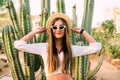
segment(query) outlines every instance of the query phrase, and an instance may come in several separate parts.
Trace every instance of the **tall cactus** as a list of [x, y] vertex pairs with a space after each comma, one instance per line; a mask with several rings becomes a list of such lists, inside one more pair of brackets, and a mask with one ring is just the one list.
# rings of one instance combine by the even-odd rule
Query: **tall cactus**
[[[85, 0], [84, 3], [84, 10], [82, 23], [82, 27], [87, 30], [88, 33], [91, 34], [91, 28], [92, 30], [91, 26], [92, 28], [92, 23], [94, 8], [94, 0]], [[88, 61], [86, 63], [87, 68], [86, 66], [87, 70], [86, 68], [86, 75], [84, 76], [87, 76], [86, 79], [87, 80], [91, 78], [91, 77], [95, 77], [93, 76], [97, 73], [101, 66], [103, 61], [103, 56], [102, 51], [101, 49], [100, 54], [101, 54], [99, 60], [99, 61], [95, 69], [91, 72], [89, 72], [89, 68], [91, 67], [87, 66], [90, 64], [88, 60], [87, 59], [86, 57], [84, 61]], [[87, 44], [87, 42], [83, 42], [86, 44]], [[84, 56], [87, 57], [89, 56]], [[84, 41], [85, 41], [85, 40], [84, 39]]]
[[50, 13], [50, 1], [52, 0], [41, 0], [41, 9], [43, 12], [43, 9], [46, 9], [49, 17]]
[[[72, 58], [74, 59], [74, 63], [73, 68], [74, 68], [73, 75], [74, 80], [88, 80], [96, 74], [100, 68], [103, 61], [103, 55], [101, 55], [97, 66], [96, 67], [91, 73], [90, 70], [90, 62], [88, 60], [88, 55], [84, 56], [83, 56]], [[91, 27], [93, 14], [94, 0], [84, 0], [84, 10], [82, 24], [82, 28], [86, 29], [90, 34], [91, 31]], [[78, 36], [73, 34], [73, 36], [72, 40], [73, 44], [80, 45], [86, 45], [88, 44], [85, 39], [81, 36]], [[73, 15], [72, 19], [73, 27], [78, 24], [77, 23], [75, 16], [76, 18], [76, 13], [75, 15], [76, 11], [75, 12], [76, 8], [77, 7], [73, 6]], [[78, 40], [77, 40], [73, 38], [78, 38]], [[81, 40], [79, 44], [79, 42], [80, 38]], [[84, 44], [81, 44], [82, 41]]]
[[[14, 50], [13, 44], [14, 40], [18, 40], [19, 39], [28, 33], [32, 30], [30, 14], [30, 11], [29, 0], [20, 0], [20, 16], [18, 19], [12, 0], [6, 0], [7, 2], [9, 14], [12, 22], [13, 26], [8, 26], [4, 28], [2, 33], [3, 37], [3, 41], [6, 54], [10, 63], [10, 66], [12, 74], [14, 80], [19, 80], [17, 79], [24, 80], [35, 80], [35, 76], [34, 72], [39, 69], [40, 66], [42, 75], [41, 80], [46, 80], [46, 78], [44, 70], [44, 65], [43, 60], [41, 56], [25, 53], [24, 54], [24, 58], [25, 68], [23, 72], [22, 67], [20, 63], [18, 53], [19, 51], [15, 49]], [[87, 80], [96, 74], [96, 73], [99, 69], [102, 63], [103, 57], [102, 55], [100, 58], [100, 60], [97, 66], [93, 72], [89, 73], [90, 66], [90, 62], [88, 60], [88, 56], [80, 56], [82, 57], [77, 57], [73, 58], [74, 62], [73, 69], [74, 67], [73, 76], [74, 80]], [[82, 27], [88, 31], [90, 34], [91, 30], [91, 27], [93, 14], [94, 0], [84, 0], [84, 11], [82, 23]], [[41, 15], [40, 26], [44, 27], [46, 26], [46, 22], [48, 18], [50, 15], [50, 0], [41, 0]], [[45, 42], [47, 37], [48, 36], [44, 33], [45, 34], [40, 34], [37, 38], [36, 36], [27, 43], [41, 42]], [[65, 13], [65, 4], [64, 0], [58, 0], [56, 1], [57, 7], [57, 12], [61, 13]], [[77, 19], [76, 10], [76, 6], [74, 6], [73, 9], [73, 17], [72, 19], [73, 27], [77, 26]], [[73, 45], [74, 44], [78, 45], [79, 44], [75, 41], [80, 41], [76, 39], [79, 38], [79, 37], [79, 36], [72, 33], [71, 35], [72, 37], [71, 41]], [[85, 38], [80, 37], [82, 40], [84, 44], [81, 45], [87, 45], [88, 43], [83, 39]], [[37, 61], [38, 63], [34, 62]]]
[[[78, 73], [77, 75], [78, 71], [77, 72], [78, 65], [77, 67], [78, 63], [78, 57], [75, 58], [74, 56], [73, 61], [73, 66], [71, 67], [73, 67], [72, 71], [73, 69], [72, 75], [74, 79], [75, 80], [79, 79], [77, 77]], [[76, 9], [76, 5], [74, 5], [72, 11], [72, 27], [76, 27], [77, 25], [77, 20]], [[76, 35], [73, 33], [71, 33], [72, 38], [71, 39], [72, 44], [74, 44], [75, 45], [76, 40], [75, 42]]]
[[56, 4], [58, 5], [56, 5], [57, 11], [57, 12], [61, 13], [65, 13], [65, 4], [64, 0], [57, 0]]
[[14, 5], [12, 1], [13, 0], [6, 0], [7, 2], [7, 6], [11, 20], [14, 28], [15, 36], [17, 39], [20, 39], [21, 36], [18, 31], [22, 31], [20, 29], [20, 27], [18, 19]]
[[[84, 0], [84, 10], [83, 14], [82, 27], [87, 30], [88, 33], [92, 32], [91, 31], [92, 20], [93, 16], [94, 4], [94, 0]], [[88, 55], [84, 56], [81, 56], [82, 60], [82, 61], [81, 65], [84, 65], [82, 66], [80, 66], [82, 70], [81, 75], [82, 73], [82, 79], [80, 80], [87, 80], [86, 74], [87, 76], [87, 70], [89, 67], [90, 66], [86, 66], [89, 64], [88, 59]], [[84, 38], [82, 38], [82, 40], [84, 43], [84, 45], [87, 45], [88, 44]]]
[[94, 6], [94, 0], [84, 0], [84, 9], [82, 21], [82, 27], [88, 31], [89, 34], [91, 31], [91, 29], [92, 25], [91, 27], [92, 23], [93, 16]]
[[[23, 3], [21, 0], [21, 5], [23, 5], [23, 8], [21, 8], [23, 13], [23, 22], [22, 20], [23, 24], [23, 28], [22, 29], [24, 30], [21, 30], [25, 33], [23, 33], [24, 35], [28, 34], [31, 30], [32, 26], [31, 25], [30, 15], [31, 17], [30, 13], [29, 2], [29, 0], [23, 0]], [[36, 55], [24, 53], [24, 60], [26, 65], [25, 66], [25, 75], [27, 80], [35, 80], [34, 71], [34, 65], [33, 67], [34, 63], [34, 56]], [[32, 38], [31, 41], [28, 43], [33, 43], [34, 41]]]
[[13, 77], [14, 80], [19, 80], [17, 79], [25, 80], [24, 76], [20, 62], [18, 55], [18, 50], [14, 49], [13, 44], [13, 43], [15, 39], [14, 31], [12, 26], [8, 25], [9, 26], [5, 26], [2, 31], [2, 37], [4, 46], [5, 52], [7, 56], [7, 60], [8, 59], [11, 71], [11, 73]]
[[[79, 74], [81, 74], [77, 76], [82, 76], [81, 79], [78, 80], [87, 80], [94, 76], [98, 71], [99, 70], [103, 60], [103, 55], [100, 56], [99, 62], [97, 66], [93, 72], [91, 73], [89, 73], [90, 67], [90, 62], [88, 60], [88, 55], [84, 56], [79, 57], [79, 62], [82, 62], [78, 64], [80, 64], [79, 68], [80, 66], [81, 72], [79, 70]], [[84, 0], [84, 9], [83, 16], [82, 20], [83, 18], [82, 23], [82, 28], [86, 29], [89, 34], [91, 33], [91, 28], [93, 15], [94, 7], [94, 0]], [[85, 39], [81, 36], [81, 38], [84, 44], [82, 45], [87, 45], [88, 44]]]
[[[10, 66], [12, 66], [12, 65], [16, 67], [14, 68], [15, 67], [11, 67], [11, 69], [13, 77], [14, 80], [19, 80], [17, 79], [24, 80], [35, 80], [35, 76], [34, 73], [36, 69], [35, 68], [36, 64], [37, 64], [39, 63], [34, 63], [35, 60], [36, 62], [36, 56], [39, 59], [37, 56], [39, 55], [27, 54], [29, 53], [24, 53], [24, 58], [25, 68], [23, 72], [22, 67], [20, 63], [18, 53], [19, 51], [15, 49], [14, 49], [13, 44], [14, 40], [11, 41], [13, 42], [8, 43], [10, 42], [7, 43], [7, 40], [12, 40], [10, 39], [12, 37], [7, 37], [9, 38], [5, 37], [5, 38], [3, 37], [3, 39], [4, 44], [7, 44], [7, 45], [4, 45], [6, 53], [6, 55], [9, 57], [7, 58], [11, 57], [12, 58], [8, 60], [10, 60]], [[20, 18], [17, 17], [16, 11], [13, 3], [12, 0], [7, 0], [7, 2], [9, 13], [13, 26], [14, 33], [15, 37], [15, 40], [17, 40], [21, 38], [23, 36], [30, 32], [32, 28], [31, 23], [31, 19], [29, 4], [29, 0], [20, 0]], [[3, 36], [4, 36], [6, 34], [11, 36], [12, 31], [11, 33], [6, 31], [7, 29], [9, 32], [12, 28], [13, 27], [8, 28], [10, 27], [5, 27], [7, 28], [3, 29]], [[42, 15], [44, 19], [42, 25], [44, 25], [45, 26], [48, 15], [47, 17], [43, 15]], [[35, 37], [32, 39], [31, 39], [29, 43], [34, 43], [32, 42], [36, 41]], [[9, 46], [12, 48], [8, 49], [12, 51], [12, 52], [8, 51], [7, 52], [7, 48], [9, 48]], [[43, 66], [43, 64], [39, 64], [37, 68], [39, 68], [39, 66]], [[14, 54], [18, 54], [16, 55], [12, 55]], [[43, 38], [41, 41], [44, 40]], [[15, 56], [15, 58], [13, 57]], [[41, 59], [40, 61], [42, 61]], [[34, 64], [35, 66], [33, 66]], [[13, 52], [14, 51], [14, 53]]]
[[[46, 27], [46, 22], [48, 18], [50, 15], [50, 0], [41, 0], [41, 9], [42, 11], [40, 17], [41, 17], [40, 20], [41, 24], [39, 25], [42, 27]], [[40, 55], [40, 60], [42, 61], [41, 64], [41, 77], [42, 75], [41, 80], [46, 80], [46, 76], [44, 70], [44, 65], [42, 57]], [[46, 39], [47, 36], [45, 32], [44, 34], [40, 34], [40, 37], [39, 35], [37, 41], [40, 42], [46, 42], [47, 37]]]

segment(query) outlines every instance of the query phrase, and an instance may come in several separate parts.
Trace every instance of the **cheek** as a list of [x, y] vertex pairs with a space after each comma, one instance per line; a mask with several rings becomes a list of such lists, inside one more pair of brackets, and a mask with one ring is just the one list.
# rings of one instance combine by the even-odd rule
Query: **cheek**
[[56, 31], [53, 30], [52, 33], [52, 34], [55, 38], [56, 34]]
[[55, 31], [53, 29], [52, 33], [55, 34]]

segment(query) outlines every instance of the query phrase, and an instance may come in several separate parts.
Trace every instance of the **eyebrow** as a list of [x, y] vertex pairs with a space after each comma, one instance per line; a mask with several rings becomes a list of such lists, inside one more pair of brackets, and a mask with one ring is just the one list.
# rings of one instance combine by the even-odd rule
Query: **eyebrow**
[[[60, 26], [61, 26], [65, 24], [60, 24], [62, 25], [58, 25]], [[53, 25], [56, 26], [57, 26], [57, 25]]]

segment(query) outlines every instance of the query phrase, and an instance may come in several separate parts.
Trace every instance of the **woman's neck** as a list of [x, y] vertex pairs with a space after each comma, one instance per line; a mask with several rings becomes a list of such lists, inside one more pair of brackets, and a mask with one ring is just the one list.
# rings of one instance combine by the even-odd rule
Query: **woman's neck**
[[59, 39], [54, 40], [56, 41], [56, 46], [61, 46], [62, 42], [62, 41], [63, 40]]
[[57, 39], [56, 42], [56, 47], [58, 51], [58, 53], [60, 53], [62, 46], [62, 40], [61, 39]]

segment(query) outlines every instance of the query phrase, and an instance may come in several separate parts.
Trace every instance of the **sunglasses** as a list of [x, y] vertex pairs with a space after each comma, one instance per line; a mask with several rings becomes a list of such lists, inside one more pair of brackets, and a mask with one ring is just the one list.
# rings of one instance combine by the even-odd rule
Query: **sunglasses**
[[61, 25], [58, 27], [54, 25], [50, 27], [54, 30], [58, 30], [56, 29], [61, 30], [63, 30], [67, 27], [65, 25]]

